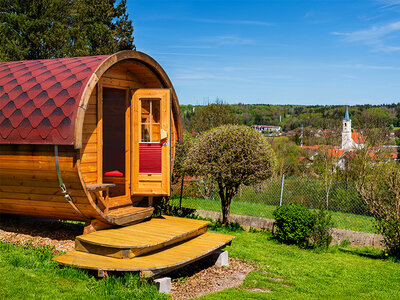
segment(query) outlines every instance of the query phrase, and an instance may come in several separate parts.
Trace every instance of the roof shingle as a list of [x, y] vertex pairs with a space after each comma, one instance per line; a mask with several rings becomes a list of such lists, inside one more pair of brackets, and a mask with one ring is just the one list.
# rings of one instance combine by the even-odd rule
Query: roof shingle
[[12, 62], [0, 63], [0, 144], [47, 144], [72, 145], [74, 141], [74, 126], [78, 107], [83, 91], [91, 76], [102, 62], [110, 56], [105, 55], [101, 56], [95, 56]]

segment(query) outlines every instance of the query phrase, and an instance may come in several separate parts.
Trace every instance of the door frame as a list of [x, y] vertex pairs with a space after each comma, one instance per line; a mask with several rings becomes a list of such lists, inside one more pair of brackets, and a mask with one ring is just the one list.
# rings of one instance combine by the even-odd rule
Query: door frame
[[[133, 91], [131, 99], [131, 127], [133, 132], [131, 132], [131, 164], [130, 171], [131, 179], [130, 183], [131, 191], [131, 195], [136, 196], [170, 196], [171, 158], [171, 118], [172, 114], [171, 109], [171, 88], [141, 88]], [[167, 140], [163, 144], [161, 150], [161, 174], [151, 173], [147, 174], [143, 173], [139, 173], [139, 147], [141, 135], [141, 113], [140, 98], [160, 98], [160, 135], [163, 128], [165, 128], [167, 132]], [[154, 187], [140, 187], [140, 182], [148, 182], [148, 185], [154, 184]], [[157, 182], [160, 182], [161, 187], [157, 187]]]
[[103, 149], [104, 145], [103, 132], [103, 105], [104, 101], [103, 94], [103, 88], [119, 89], [125, 91], [125, 172], [124, 176], [125, 190], [125, 194], [120, 196], [110, 197], [110, 201], [125, 198], [130, 195], [130, 180], [131, 151], [131, 143], [130, 139], [131, 135], [131, 112], [130, 114], [131, 106], [131, 100], [132, 89], [128, 87], [121, 86], [117, 86], [99, 81], [97, 85], [98, 89], [97, 106], [97, 152], [98, 156], [97, 161], [97, 179], [98, 183], [103, 183], [104, 174], [103, 165]]

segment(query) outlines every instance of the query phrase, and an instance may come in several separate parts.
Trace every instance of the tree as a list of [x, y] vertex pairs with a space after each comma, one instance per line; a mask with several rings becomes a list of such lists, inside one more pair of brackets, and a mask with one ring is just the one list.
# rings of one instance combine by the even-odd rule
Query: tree
[[378, 232], [383, 235], [383, 243], [389, 254], [400, 259], [400, 171], [398, 165], [394, 162], [381, 162], [374, 165], [368, 164], [364, 170], [364, 176], [358, 180], [356, 186], [362, 196], [366, 202], [371, 212], [375, 219], [375, 226]]
[[231, 201], [238, 191], [240, 184], [250, 185], [266, 179], [274, 173], [276, 165], [276, 157], [270, 145], [264, 137], [258, 132], [246, 126], [230, 125], [224, 125], [211, 130], [200, 136], [198, 140], [191, 149], [188, 155], [187, 162], [193, 175], [205, 176], [210, 175], [216, 180], [218, 186], [223, 218], [222, 223], [227, 225]]
[[235, 115], [232, 110], [231, 106], [227, 104], [224, 104], [221, 100], [217, 99], [215, 103], [209, 104], [205, 106], [201, 106], [196, 108], [194, 114], [192, 118], [191, 126], [191, 130], [195, 132], [201, 132], [226, 124], [238, 124], [237, 119]]
[[319, 149], [313, 164], [314, 170], [319, 177], [323, 184], [325, 193], [325, 209], [329, 209], [329, 198], [331, 189], [338, 172], [337, 173], [338, 166], [337, 168], [337, 163], [339, 159], [337, 155], [337, 150], [324, 147]]
[[287, 176], [298, 174], [300, 171], [299, 167], [300, 158], [303, 154], [304, 157], [304, 151], [297, 146], [293, 141], [289, 140], [289, 138], [285, 136], [280, 136], [282, 137], [277, 137], [267, 138], [276, 154], [277, 158], [277, 162], [278, 168], [277, 167], [278, 175], [281, 176], [284, 174]]
[[134, 49], [132, 23], [128, 18], [126, 10], [126, 0], [121, 0], [118, 5], [115, 0], [0, 0], [0, 60], [5, 61], [36, 59], [104, 54], [110, 54], [120, 50]]

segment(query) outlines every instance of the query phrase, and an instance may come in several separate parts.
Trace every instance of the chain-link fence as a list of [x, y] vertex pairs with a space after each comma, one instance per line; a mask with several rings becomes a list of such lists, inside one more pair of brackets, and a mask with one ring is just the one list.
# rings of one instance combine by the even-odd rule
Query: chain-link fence
[[[338, 182], [340, 181], [326, 182], [317, 178], [313, 178], [302, 176], [283, 177], [279, 178], [273, 178], [252, 186], [241, 186], [238, 192], [231, 202], [230, 214], [235, 214], [273, 219], [272, 212], [280, 205], [295, 202], [302, 203], [311, 209], [326, 208], [331, 212], [335, 228], [374, 233], [373, 220], [365, 203], [357, 191], [353, 182]], [[217, 211], [221, 211], [221, 205], [217, 185], [208, 177], [197, 179], [186, 179], [183, 184], [179, 183], [173, 185], [173, 193], [170, 201], [171, 205], [202, 210]], [[180, 197], [182, 189], [182, 202]]]

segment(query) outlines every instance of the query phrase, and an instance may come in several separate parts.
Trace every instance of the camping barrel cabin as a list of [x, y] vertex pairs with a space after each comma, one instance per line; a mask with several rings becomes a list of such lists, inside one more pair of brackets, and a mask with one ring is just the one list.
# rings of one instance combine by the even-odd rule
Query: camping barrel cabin
[[153, 200], [170, 195], [170, 178], [175, 146], [182, 132], [179, 104], [173, 87], [167, 75], [157, 62], [147, 55], [136, 51], [124, 51], [111, 55], [10, 62], [0, 63], [0, 214], [9, 214], [82, 221], [86, 222], [84, 234], [76, 237], [75, 250], [55, 258], [60, 264], [96, 270], [102, 275], [106, 271], [139, 271], [145, 276], [157, 276], [214, 253], [231, 242], [232, 236], [221, 235], [207, 232], [207, 222], [166, 216], [151, 218], [153, 211]]
[[0, 213], [83, 221], [97, 220], [97, 224], [126, 225], [148, 218], [153, 214], [152, 200], [156, 198], [170, 195], [170, 177], [173, 161], [175, 144], [181, 135], [181, 118], [177, 96], [167, 74], [155, 60], [143, 53], [135, 51], [123, 51], [112, 55], [6, 62], [0, 63]]

